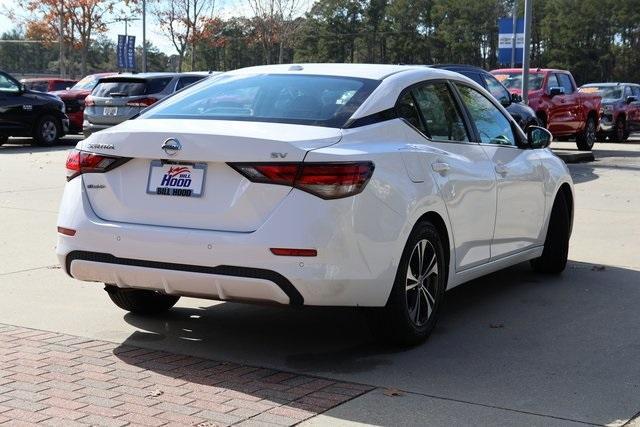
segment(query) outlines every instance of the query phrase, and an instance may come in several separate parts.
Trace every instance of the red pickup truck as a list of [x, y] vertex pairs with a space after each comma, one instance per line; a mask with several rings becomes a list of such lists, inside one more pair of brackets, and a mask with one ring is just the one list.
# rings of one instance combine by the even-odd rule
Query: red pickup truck
[[[535, 111], [541, 125], [546, 127], [558, 140], [567, 140], [572, 137], [576, 138], [577, 147], [581, 150], [591, 150], [596, 139], [599, 123], [599, 115], [601, 99], [597, 94], [578, 92], [574, 78], [569, 71], [550, 69], [531, 69], [529, 80], [529, 106]], [[522, 74], [522, 69], [498, 69], [491, 72], [513, 93], [521, 94]]]

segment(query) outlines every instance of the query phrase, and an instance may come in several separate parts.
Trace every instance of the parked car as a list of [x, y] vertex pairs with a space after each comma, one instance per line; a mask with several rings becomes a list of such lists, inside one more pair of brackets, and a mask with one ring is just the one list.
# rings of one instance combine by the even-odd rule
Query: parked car
[[69, 122], [65, 112], [65, 106], [58, 96], [28, 89], [10, 74], [0, 71], [0, 145], [5, 144], [10, 136], [28, 136], [33, 137], [34, 144], [46, 146], [52, 145], [68, 131]]
[[[575, 136], [577, 145], [580, 150], [591, 150], [596, 140], [596, 134], [599, 124], [600, 99], [599, 95], [578, 92], [574, 78], [569, 71], [550, 69], [531, 69], [529, 81], [529, 106], [535, 111], [541, 125], [545, 126], [558, 140], [567, 140]], [[521, 94], [522, 80], [522, 69], [498, 69], [491, 72], [500, 81], [513, 93]]]
[[70, 79], [54, 78], [28, 78], [26, 79], [21, 79], [20, 82], [28, 89], [33, 91], [46, 92], [51, 92], [65, 89], [70, 87], [76, 84], [78, 81]]
[[61, 98], [65, 104], [66, 112], [70, 122], [70, 132], [75, 133], [82, 133], [84, 117], [85, 99], [97, 84], [100, 78], [114, 75], [118, 73], [99, 73], [86, 76], [71, 87], [66, 89], [52, 92]]
[[157, 314], [170, 309], [181, 296], [302, 306], [341, 306], [364, 307], [377, 330], [402, 343], [413, 344], [424, 340], [436, 324], [446, 289], [513, 264], [531, 260], [535, 270], [558, 274], [565, 268], [573, 214], [572, 180], [565, 163], [546, 148], [552, 136], [545, 128], [530, 126], [526, 135], [496, 99], [482, 87], [458, 73], [418, 66], [350, 64], [265, 65], [237, 70], [187, 88], [121, 125], [93, 134], [69, 153], [66, 165], [68, 178], [59, 215], [57, 253], [66, 273], [79, 280], [106, 283], [106, 292], [116, 305], [134, 313]]
[[462, 74], [473, 80], [491, 93], [507, 110], [519, 125], [522, 129], [526, 130], [530, 126], [539, 124], [537, 117], [533, 109], [523, 103], [521, 95], [511, 93], [489, 72], [481, 68], [469, 65], [451, 64], [431, 65], [434, 68], [444, 69]]
[[622, 142], [628, 139], [631, 132], [640, 131], [640, 85], [629, 83], [591, 83], [580, 87], [578, 92], [585, 93], [596, 94], [602, 98], [600, 113], [599, 140], [603, 140], [608, 137], [612, 142]]
[[143, 73], [139, 74], [122, 74], [101, 78], [85, 101], [83, 129], [84, 136], [88, 136], [95, 132], [121, 123], [137, 115], [144, 109], [179, 90], [208, 76], [210, 73]]

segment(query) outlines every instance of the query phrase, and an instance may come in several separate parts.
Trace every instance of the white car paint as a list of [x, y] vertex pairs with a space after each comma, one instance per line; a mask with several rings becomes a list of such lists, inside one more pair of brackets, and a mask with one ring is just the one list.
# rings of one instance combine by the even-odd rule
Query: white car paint
[[[429, 141], [404, 120], [396, 118], [354, 128], [337, 128], [277, 123], [179, 119], [157, 120], [141, 117], [93, 135], [76, 146], [78, 150], [135, 158], [127, 163], [105, 173], [86, 173], [67, 182], [57, 225], [77, 231], [74, 236], [58, 234], [57, 255], [68, 274], [80, 280], [111, 283], [124, 288], [156, 289], [171, 294], [228, 300], [256, 300], [288, 304], [384, 307], [390, 294], [402, 252], [414, 224], [425, 215], [440, 219], [449, 243], [448, 288], [499, 269], [541, 255], [554, 199], [562, 184], [573, 186], [566, 165], [548, 149], [530, 149], [469, 143]], [[288, 162], [292, 161], [319, 162], [372, 161], [376, 170], [361, 194], [327, 201], [297, 188], [250, 182], [225, 162]], [[394, 107], [402, 90], [416, 83], [440, 79], [467, 84], [490, 97], [479, 85], [456, 73], [426, 67], [352, 64], [304, 64], [301, 68], [282, 65], [249, 68], [230, 72], [227, 76], [259, 74], [298, 74], [359, 77], [382, 81], [352, 116], [353, 121]], [[207, 165], [205, 192], [202, 198], [165, 198], [145, 193], [150, 161], [158, 159], [203, 162]], [[269, 272], [287, 279], [303, 299], [295, 302], [272, 276], [239, 277], [215, 267], [230, 266]], [[268, 250], [275, 247], [317, 249], [317, 257], [275, 256]], [[184, 148], [174, 158], [159, 148], [167, 138], [178, 138]], [[146, 265], [133, 265], [119, 260], [143, 260]], [[187, 271], [180, 266], [196, 266], [203, 271]], [[496, 107], [512, 122], [510, 115], [496, 103]], [[178, 95], [159, 104], [171, 104]], [[85, 254], [80, 259], [69, 254]]]

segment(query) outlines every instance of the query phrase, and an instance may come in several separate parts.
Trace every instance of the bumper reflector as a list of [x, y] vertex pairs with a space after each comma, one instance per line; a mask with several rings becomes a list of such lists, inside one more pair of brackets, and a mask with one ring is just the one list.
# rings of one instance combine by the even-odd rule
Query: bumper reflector
[[76, 232], [76, 230], [71, 229], [57, 226], [57, 232], [64, 235], [71, 236], [75, 236]]
[[281, 248], [271, 248], [270, 250], [274, 255], [281, 256], [288, 256], [309, 257], [313, 257], [317, 256], [317, 249], [303, 249]]

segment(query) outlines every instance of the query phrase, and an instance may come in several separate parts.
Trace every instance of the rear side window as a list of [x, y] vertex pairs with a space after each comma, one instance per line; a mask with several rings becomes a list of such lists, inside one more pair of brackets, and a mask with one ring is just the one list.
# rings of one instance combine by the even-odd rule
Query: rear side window
[[179, 118], [221, 120], [254, 121], [301, 124], [330, 127], [342, 127], [355, 111], [377, 86], [380, 82], [375, 80], [341, 77], [310, 75], [273, 74], [262, 74], [258, 75], [225, 75], [202, 83], [193, 88], [188, 88], [148, 111], [140, 118]]
[[158, 93], [163, 91], [172, 79], [170, 76], [166, 78], [142, 79], [105, 79], [100, 81], [91, 94], [96, 97], [123, 97], [138, 96]]
[[186, 76], [179, 79], [175, 89], [177, 91], [196, 82], [201, 80], [204, 76]]
[[459, 113], [454, 100], [450, 92], [445, 83], [434, 83], [420, 86], [412, 91], [425, 124], [425, 132], [427, 136], [435, 140], [444, 141], [467, 141], [469, 140], [464, 123]]
[[404, 119], [408, 122], [413, 126], [421, 131], [421, 132], [426, 133], [426, 131], [422, 123], [418, 109], [411, 92], [407, 92], [400, 98], [398, 102], [397, 107], [398, 116]]

